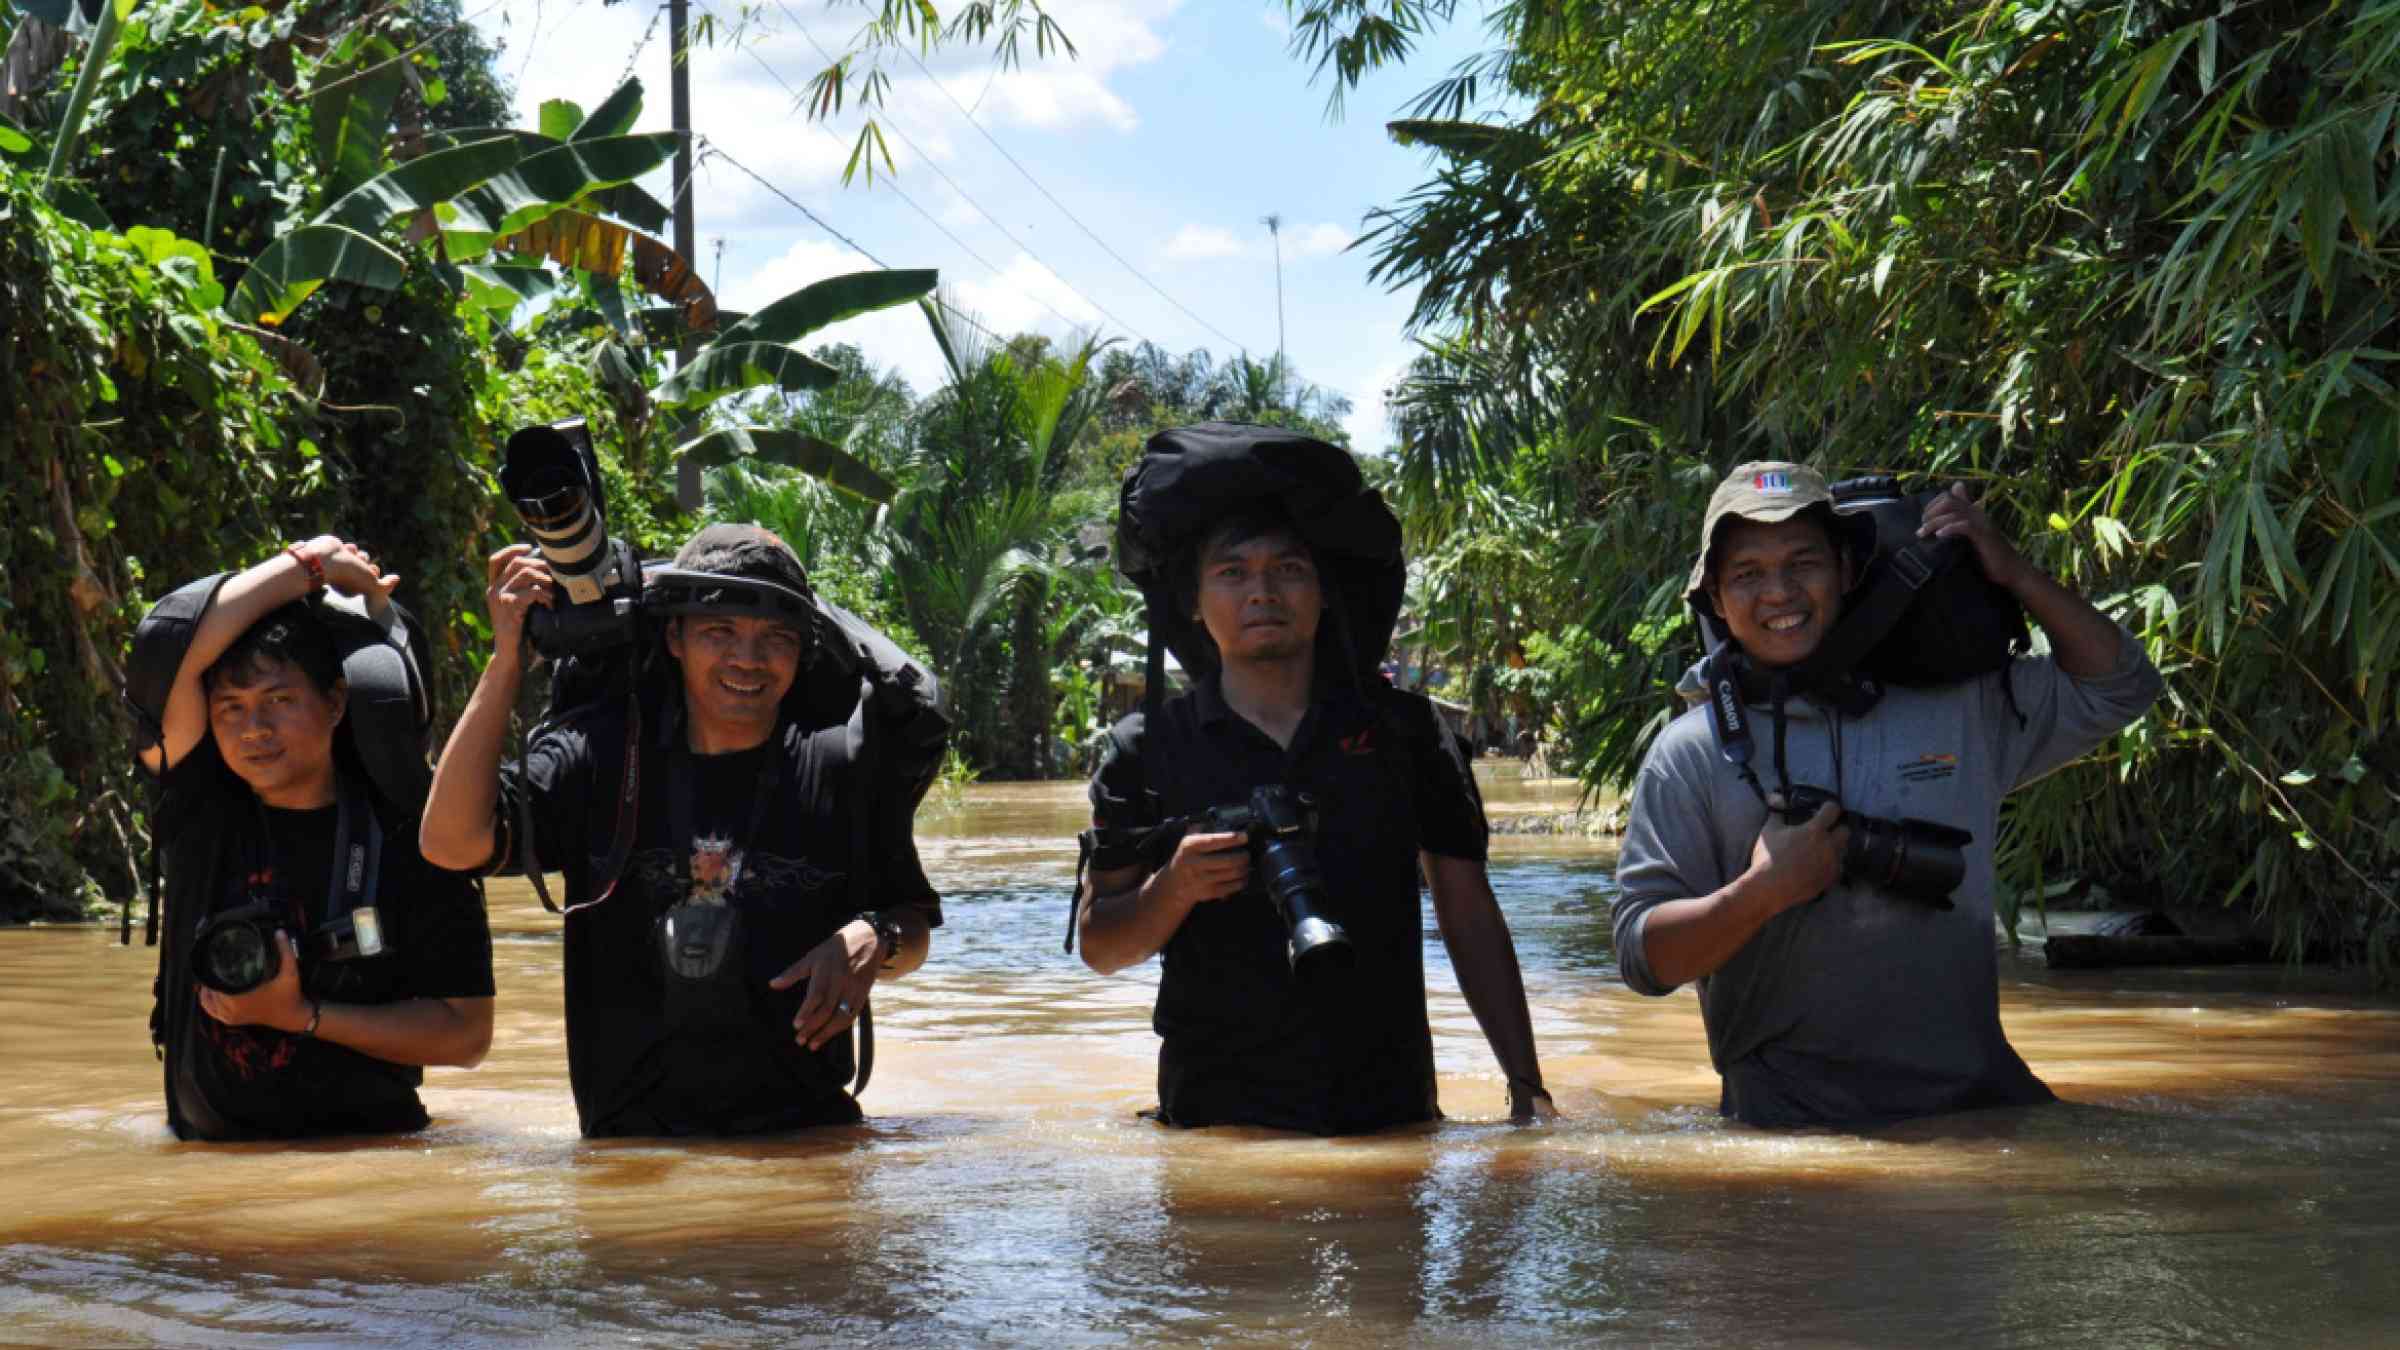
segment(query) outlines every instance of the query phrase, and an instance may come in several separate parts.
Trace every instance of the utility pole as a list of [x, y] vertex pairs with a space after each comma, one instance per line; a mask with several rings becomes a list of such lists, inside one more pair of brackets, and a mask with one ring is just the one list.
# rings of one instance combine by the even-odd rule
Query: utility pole
[[[688, 0], [667, 0], [669, 23], [671, 127], [677, 139], [673, 163], [672, 206], [673, 247], [685, 266], [696, 268], [696, 227], [692, 186], [694, 167], [692, 149], [693, 132], [688, 67]], [[698, 511], [704, 503], [703, 472], [695, 460], [687, 457], [676, 462], [678, 504], [686, 511]], [[695, 348], [688, 326], [679, 330], [676, 349], [678, 370], [688, 364]]]
[[696, 230], [690, 180], [693, 174], [691, 102], [687, 60], [688, 28], [688, 0], [668, 0], [671, 69], [670, 78], [672, 130], [678, 139], [673, 164], [673, 247], [687, 265], [696, 265]]
[[1284, 304], [1280, 270], [1280, 226], [1283, 220], [1279, 213], [1270, 213], [1262, 218], [1262, 223], [1269, 228], [1273, 241], [1275, 264], [1278, 323], [1278, 341], [1277, 378], [1279, 386], [1285, 380], [1288, 364], [1285, 349]]

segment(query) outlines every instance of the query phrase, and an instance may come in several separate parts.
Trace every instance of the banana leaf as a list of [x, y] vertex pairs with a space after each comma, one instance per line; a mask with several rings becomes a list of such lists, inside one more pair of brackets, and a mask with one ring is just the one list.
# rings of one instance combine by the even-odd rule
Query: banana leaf
[[400, 256], [368, 236], [335, 224], [304, 225], [277, 238], [251, 263], [227, 304], [228, 312], [239, 321], [275, 326], [326, 280], [346, 280], [381, 288], [397, 288], [404, 278], [405, 265]]
[[338, 199], [316, 217], [314, 223], [361, 231], [374, 231], [398, 215], [432, 209], [485, 182], [521, 160], [520, 148], [510, 140], [495, 138], [426, 154], [364, 183]]
[[323, 89], [308, 98], [313, 156], [324, 179], [324, 200], [337, 201], [352, 189], [376, 176], [383, 162], [392, 108], [406, 84], [406, 74], [395, 47], [387, 40], [374, 39], [361, 43], [354, 62], [345, 70], [327, 70], [318, 83]]
[[563, 144], [522, 158], [511, 171], [497, 174], [457, 199], [443, 234], [452, 257], [471, 260], [488, 252], [500, 238], [523, 229], [565, 209], [588, 201], [591, 194], [629, 182], [670, 158], [678, 138], [672, 133], [654, 133]]
[[697, 408], [733, 392], [770, 383], [790, 393], [831, 387], [841, 379], [838, 370], [794, 348], [766, 342], [728, 343], [720, 340], [699, 351], [693, 360], [660, 385], [653, 395], [660, 404]]
[[[597, 214], [612, 217], [646, 234], [661, 234], [669, 228], [672, 216], [670, 209], [637, 183], [629, 182], [586, 192], [580, 202]], [[499, 137], [514, 139], [527, 157], [566, 146], [569, 142], [530, 131], [510, 128], [478, 128], [439, 134], [435, 139], [453, 146]]]
[[567, 139], [578, 142], [625, 135], [630, 132], [641, 111], [643, 88], [639, 78], [629, 78], [580, 121]]
[[463, 266], [459, 271], [466, 277], [478, 303], [489, 309], [512, 310], [520, 303], [548, 298], [559, 291], [559, 279], [546, 268], [535, 265], [513, 264], [483, 264]]
[[716, 345], [743, 343], [792, 343], [828, 325], [862, 314], [917, 300], [933, 291], [938, 282], [938, 273], [933, 269], [867, 271], [836, 276], [812, 284], [771, 303], [726, 330]]
[[821, 439], [792, 430], [737, 426], [718, 429], [680, 446], [675, 453], [678, 462], [688, 459], [702, 469], [753, 459], [789, 466], [872, 503], [888, 503], [897, 492], [894, 484], [868, 463]]

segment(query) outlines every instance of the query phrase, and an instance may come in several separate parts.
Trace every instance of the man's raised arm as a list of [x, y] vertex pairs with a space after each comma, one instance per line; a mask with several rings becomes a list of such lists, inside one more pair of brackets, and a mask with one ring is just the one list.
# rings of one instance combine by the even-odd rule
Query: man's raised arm
[[526, 544], [501, 549], [487, 560], [487, 601], [494, 632], [494, 651], [440, 757], [421, 822], [419, 848], [428, 863], [454, 871], [473, 871], [493, 862], [502, 747], [525, 674], [521, 637], [527, 611], [535, 604], [547, 604], [553, 588], [549, 570]]

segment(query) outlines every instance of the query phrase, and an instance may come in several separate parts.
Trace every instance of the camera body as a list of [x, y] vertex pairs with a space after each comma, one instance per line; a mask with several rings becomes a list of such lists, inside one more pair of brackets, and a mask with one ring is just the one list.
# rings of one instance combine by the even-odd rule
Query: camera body
[[[1915, 818], [1887, 819], [1844, 809], [1839, 822], [1850, 830], [1842, 861], [1842, 877], [1942, 910], [1954, 908], [1950, 896], [1965, 875], [1964, 848], [1974, 840], [1970, 831]], [[1785, 790], [1785, 807], [1778, 813], [1787, 825], [1804, 824], [1828, 803], [1840, 806], [1839, 799], [1830, 790], [1795, 784]]]
[[[228, 995], [242, 995], [276, 978], [285, 957], [274, 933], [292, 928], [289, 910], [268, 898], [254, 897], [241, 906], [208, 917], [198, 932], [191, 953], [191, 973], [200, 984]], [[309, 932], [298, 941], [319, 960], [338, 961], [382, 955], [387, 949], [375, 907], [360, 905]]]
[[1294, 973], [1349, 966], [1356, 955], [1345, 929], [1325, 914], [1326, 888], [1313, 848], [1318, 819], [1312, 799], [1281, 785], [1256, 786], [1245, 801], [1211, 808], [1193, 822], [1200, 832], [1244, 834], [1257, 879], [1287, 929], [1287, 957]]
[[280, 971], [284, 955], [274, 936], [277, 929], [290, 926], [288, 916], [280, 907], [260, 898], [208, 918], [202, 926], [192, 947], [192, 975], [204, 986], [229, 995], [244, 994], [273, 979]]

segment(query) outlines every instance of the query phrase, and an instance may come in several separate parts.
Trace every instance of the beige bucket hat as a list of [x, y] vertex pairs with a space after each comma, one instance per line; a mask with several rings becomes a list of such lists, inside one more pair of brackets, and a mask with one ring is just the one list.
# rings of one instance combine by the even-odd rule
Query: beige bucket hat
[[1688, 602], [1702, 603], [1710, 550], [1719, 522], [1729, 516], [1764, 523], [1782, 522], [1814, 506], [1832, 507], [1835, 499], [1823, 474], [1812, 468], [1792, 462], [1762, 461], [1737, 465], [1712, 493], [1700, 537], [1700, 546], [1691, 571], [1687, 591]]

